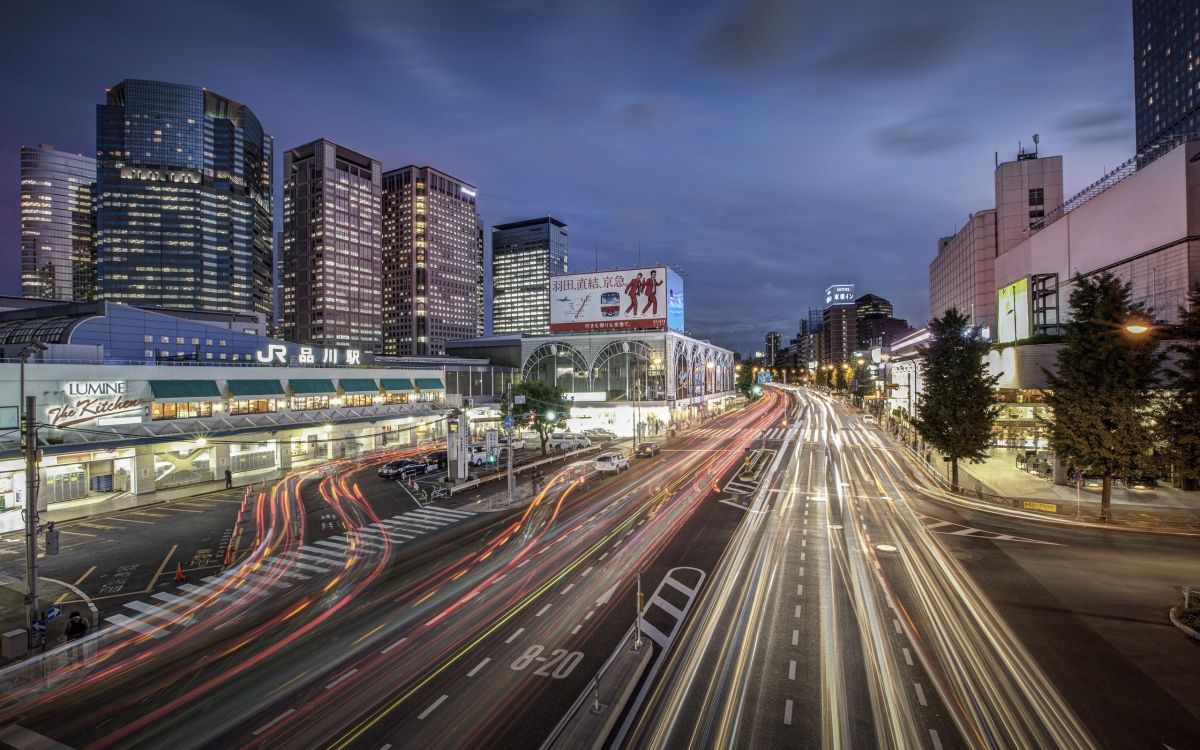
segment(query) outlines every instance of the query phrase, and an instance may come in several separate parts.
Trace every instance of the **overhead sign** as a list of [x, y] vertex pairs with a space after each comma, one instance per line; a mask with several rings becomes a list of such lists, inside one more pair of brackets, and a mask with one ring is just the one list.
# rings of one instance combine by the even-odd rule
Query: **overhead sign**
[[[296, 359], [296, 364], [303, 365], [346, 365], [351, 366], [361, 364], [361, 351], [353, 349], [342, 350], [329, 348], [323, 349], [316, 349], [306, 346], [300, 346]], [[265, 350], [256, 350], [255, 357], [257, 361], [264, 364], [288, 364], [288, 346], [284, 344], [269, 344]]]
[[611, 271], [568, 274], [550, 277], [550, 331], [556, 332], [651, 329], [656, 330], [684, 330], [684, 291], [681, 277], [666, 265]]
[[826, 289], [826, 297], [825, 302], [826, 306], [850, 304], [853, 304], [856, 298], [854, 285], [850, 284], [840, 284], [831, 286]]
[[63, 428], [100, 420], [105, 420], [123, 415], [130, 416], [140, 412], [143, 408], [140, 400], [126, 398], [126, 381], [68, 381], [63, 384], [63, 391], [67, 399], [65, 404], [47, 407], [47, 422], [50, 427]]

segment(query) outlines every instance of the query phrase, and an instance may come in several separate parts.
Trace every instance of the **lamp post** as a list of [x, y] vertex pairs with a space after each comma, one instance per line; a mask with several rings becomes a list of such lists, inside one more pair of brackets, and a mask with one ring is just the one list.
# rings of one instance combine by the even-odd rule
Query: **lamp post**
[[35, 338], [19, 354], [20, 370], [20, 385], [19, 416], [21, 427], [21, 442], [25, 460], [26, 489], [24, 514], [25, 518], [27, 590], [26, 602], [27, 608], [27, 645], [30, 650], [40, 642], [40, 636], [35, 634], [35, 626], [41, 619], [38, 573], [37, 538], [39, 527], [39, 518], [37, 496], [39, 480], [36, 414], [36, 397], [25, 395], [25, 365], [30, 357], [47, 349], [45, 345]]
[[1139, 336], [1151, 332], [1161, 332], [1166, 335], [1168, 335], [1173, 332], [1182, 331], [1187, 332], [1193, 335], [1200, 335], [1200, 328], [1178, 324], [1154, 323], [1147, 321], [1133, 320], [1126, 323], [1124, 330], [1128, 333]]

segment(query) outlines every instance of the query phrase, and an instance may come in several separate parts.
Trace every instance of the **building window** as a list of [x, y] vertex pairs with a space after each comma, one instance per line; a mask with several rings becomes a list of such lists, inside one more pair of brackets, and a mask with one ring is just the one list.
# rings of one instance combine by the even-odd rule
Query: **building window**
[[325, 395], [313, 396], [291, 397], [290, 401], [290, 408], [293, 410], [310, 410], [325, 409], [329, 408], [329, 396]]
[[1044, 188], [1034, 188], [1028, 190], [1029, 196], [1029, 206], [1044, 205]]
[[343, 397], [343, 405], [350, 406], [368, 406], [372, 404], [373, 398], [372, 394], [362, 393], [356, 393], [352, 394], [345, 394]]
[[165, 403], [153, 402], [151, 406], [151, 420], [186, 419], [208, 417], [212, 417], [212, 402], [169, 402]]
[[236, 399], [229, 402], [229, 413], [234, 415], [262, 413], [272, 413], [277, 411], [276, 399]]
[[407, 393], [398, 393], [386, 392], [383, 397], [383, 404], [405, 404], [409, 403], [409, 397]]

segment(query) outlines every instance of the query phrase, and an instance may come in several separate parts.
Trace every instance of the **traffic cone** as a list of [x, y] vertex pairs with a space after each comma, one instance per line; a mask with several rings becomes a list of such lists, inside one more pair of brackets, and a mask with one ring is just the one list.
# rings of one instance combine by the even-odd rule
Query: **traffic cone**
[[223, 566], [230, 566], [233, 562], [233, 551], [232, 546], [227, 546], [226, 554], [225, 556]]
[[174, 579], [176, 583], [177, 582], [181, 582], [186, 580], [183, 571], [181, 562], [177, 562], [177, 567]]

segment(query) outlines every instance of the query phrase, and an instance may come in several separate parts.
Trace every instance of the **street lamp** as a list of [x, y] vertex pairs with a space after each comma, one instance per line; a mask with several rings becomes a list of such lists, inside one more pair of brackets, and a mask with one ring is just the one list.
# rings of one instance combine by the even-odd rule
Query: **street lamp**
[[1173, 324], [1156, 324], [1146, 321], [1136, 319], [1127, 322], [1123, 329], [1128, 333], [1136, 335], [1141, 335], [1149, 332], [1160, 331], [1166, 334], [1179, 331], [1186, 331], [1192, 334], [1200, 334], [1200, 328], [1185, 325]]

